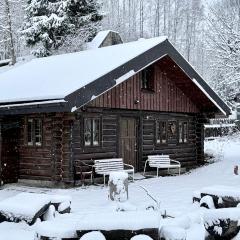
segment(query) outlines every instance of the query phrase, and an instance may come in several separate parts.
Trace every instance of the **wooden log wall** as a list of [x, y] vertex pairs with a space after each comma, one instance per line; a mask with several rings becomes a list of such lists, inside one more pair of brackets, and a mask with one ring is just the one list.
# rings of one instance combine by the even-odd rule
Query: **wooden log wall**
[[197, 114], [196, 117], [196, 146], [197, 160], [198, 164], [199, 164], [203, 163], [204, 157], [204, 124], [208, 123], [208, 118], [205, 116], [201, 114]]
[[54, 114], [43, 114], [29, 115], [26, 117], [41, 118], [43, 121], [43, 146], [27, 146], [24, 138], [26, 134], [24, 134], [26, 126], [25, 117], [22, 118], [22, 123], [20, 127], [19, 157], [19, 179], [25, 179], [47, 181], [51, 181], [57, 184], [66, 183], [72, 183], [73, 176], [72, 163], [72, 126], [74, 115], [61, 113]]
[[27, 146], [25, 137], [26, 125], [25, 117], [21, 117], [20, 134], [20, 139], [18, 148], [19, 152], [19, 178], [22, 179], [40, 180], [45, 181], [49, 181], [54, 180], [53, 175], [54, 177], [54, 168], [53, 170], [54, 165], [52, 161], [52, 153], [53, 155], [52, 148], [53, 139], [52, 132], [52, 115], [30, 115], [27, 117], [39, 117], [43, 119], [43, 134], [44, 132], [43, 141], [44, 143], [42, 147]]
[[[139, 146], [138, 153], [138, 171], [142, 171], [147, 155], [154, 154], [169, 154], [172, 158], [181, 162], [183, 167], [189, 168], [195, 166], [198, 162], [203, 160], [203, 155], [199, 155], [199, 151], [203, 146], [202, 134], [197, 129], [202, 125], [197, 122], [197, 115], [193, 114], [181, 114], [148, 112], [113, 110], [102, 109], [102, 113], [82, 113], [82, 116], [102, 116], [102, 146], [93, 148], [86, 148], [83, 146], [83, 142], [81, 130], [83, 128], [81, 119], [75, 121], [73, 130], [74, 134], [73, 138], [74, 144], [74, 161], [76, 166], [81, 166], [81, 162], [83, 161], [88, 164], [93, 164], [93, 160], [106, 158], [119, 157], [118, 140], [119, 142], [119, 119], [123, 116], [134, 117], [139, 120], [139, 127], [138, 132], [139, 136], [137, 141]], [[188, 121], [188, 143], [178, 143], [178, 139], [173, 143], [169, 143], [165, 145], [156, 145], [155, 140], [155, 120], [172, 121]], [[87, 170], [87, 167], [82, 169]], [[94, 111], [91, 108], [90, 111]]]
[[[81, 163], [83, 161], [88, 164], [93, 164], [94, 159], [114, 158], [119, 156], [119, 121], [122, 116], [134, 117], [139, 121], [138, 137], [139, 155], [138, 162], [138, 171], [142, 171], [145, 160], [149, 154], [170, 154], [171, 157], [181, 162], [183, 167], [192, 167], [203, 160], [203, 135], [202, 123], [207, 120], [201, 115], [195, 114], [165, 113], [161, 113], [145, 111], [136, 111], [101, 109], [96, 110], [89, 108], [84, 112], [80, 112], [76, 114], [70, 113], [63, 113], [36, 115], [30, 115], [27, 117], [41, 117], [43, 120], [43, 145], [40, 147], [35, 147], [27, 146], [24, 137], [24, 132], [26, 127], [25, 116], [20, 119], [20, 132], [18, 141], [19, 161], [19, 179], [25, 179], [47, 181], [51, 181], [56, 184], [72, 184], [74, 181], [74, 173], [75, 169], [82, 167]], [[157, 146], [155, 143], [155, 119], [162, 120], [187, 121], [189, 130], [189, 142], [181, 144], [177, 142], [170, 143], [166, 145]], [[102, 121], [101, 123], [102, 131], [101, 145], [98, 147], [84, 147], [83, 142], [83, 117], [101, 117]], [[83, 167], [84, 171], [89, 169]]]
[[[143, 142], [142, 149], [142, 157], [141, 162], [140, 169], [143, 169], [143, 167], [148, 155], [157, 154], [168, 154], [171, 158], [181, 162], [181, 165], [186, 168], [191, 167], [197, 164], [196, 146], [197, 144], [196, 132], [195, 117], [193, 116], [189, 116], [178, 114], [173, 114], [165, 115], [161, 114], [152, 116], [148, 114], [143, 117], [143, 127], [142, 144]], [[186, 121], [188, 124], [188, 143], [178, 143], [178, 138], [173, 141], [166, 144], [156, 145], [155, 140], [155, 120], [157, 119], [163, 121], [177, 121], [177, 129], [178, 127], [178, 121]]]
[[[114, 158], [118, 156], [118, 138], [117, 134], [118, 130], [118, 116], [113, 114], [92, 113], [92, 114], [87, 113], [82, 113], [80, 117], [74, 122], [73, 129], [73, 157], [76, 169], [77, 172], [82, 168], [83, 171], [89, 171], [88, 167], [82, 166], [81, 162], [83, 161], [88, 164], [92, 165], [94, 159]], [[101, 146], [95, 147], [84, 147], [83, 130], [83, 117], [88, 117], [92, 117], [96, 116], [101, 117], [102, 120], [101, 125], [102, 127]]]

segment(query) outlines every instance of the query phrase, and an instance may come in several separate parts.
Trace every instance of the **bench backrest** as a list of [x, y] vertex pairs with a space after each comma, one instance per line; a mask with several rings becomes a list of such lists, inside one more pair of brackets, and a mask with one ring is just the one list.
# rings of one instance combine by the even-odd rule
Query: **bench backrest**
[[171, 161], [169, 155], [150, 155], [149, 157], [148, 155], [149, 165], [151, 167], [166, 166], [166, 167], [170, 165]]
[[108, 172], [116, 171], [120, 171], [124, 169], [123, 159], [121, 158], [114, 158], [112, 159], [105, 159], [95, 160], [94, 162], [95, 172], [99, 174], [110, 173]]

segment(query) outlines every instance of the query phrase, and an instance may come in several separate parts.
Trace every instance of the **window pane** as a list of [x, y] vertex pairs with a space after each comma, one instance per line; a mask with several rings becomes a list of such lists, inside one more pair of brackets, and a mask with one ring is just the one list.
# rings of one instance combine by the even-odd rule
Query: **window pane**
[[142, 70], [141, 75], [142, 85], [142, 89], [144, 89], [152, 91], [154, 90], [154, 70], [153, 66], [150, 66], [146, 68], [147, 69]]
[[169, 140], [171, 140], [176, 139], [177, 141], [177, 131], [176, 122], [174, 121], [170, 121], [172, 122], [168, 122], [168, 136]]
[[143, 70], [141, 76], [142, 74], [141, 78], [142, 76], [142, 88], [144, 89], [148, 89], [148, 83], [146, 69]]
[[161, 122], [161, 135], [162, 143], [166, 143], [167, 141], [167, 135], [166, 126], [166, 122]]
[[91, 119], [86, 118], [84, 122], [84, 142], [85, 146], [90, 146], [91, 144]]
[[33, 119], [28, 119], [27, 124], [27, 144], [31, 146], [33, 145]]
[[156, 121], [156, 143], [159, 144], [161, 143], [161, 139], [160, 126], [160, 122], [158, 121]]
[[156, 143], [159, 144], [163, 144], [167, 143], [167, 129], [166, 129], [167, 127], [166, 122], [160, 121], [156, 121]]
[[93, 124], [92, 127], [93, 145], [95, 146], [98, 146], [100, 143], [100, 123], [99, 119], [93, 119], [92, 123]]
[[188, 127], [187, 122], [184, 122], [183, 128], [184, 130], [183, 136], [184, 134], [183, 138], [184, 136], [183, 140], [185, 143], [189, 140], [187, 139], [188, 137]]
[[35, 143], [37, 146], [41, 146], [42, 144], [42, 123], [41, 119], [35, 119]]
[[183, 127], [182, 122], [179, 122], [179, 143], [182, 143], [183, 141]]

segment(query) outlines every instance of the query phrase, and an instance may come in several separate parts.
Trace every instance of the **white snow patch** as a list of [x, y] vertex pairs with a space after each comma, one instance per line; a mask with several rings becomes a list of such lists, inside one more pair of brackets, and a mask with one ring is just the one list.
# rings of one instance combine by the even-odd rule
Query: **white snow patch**
[[65, 201], [61, 203], [60, 204], [58, 208], [58, 211], [61, 212], [62, 212], [71, 206], [71, 202], [69, 201]]
[[93, 231], [88, 233], [87, 233], [83, 235], [80, 239], [81, 240], [106, 240], [106, 239], [102, 233], [98, 231]]
[[43, 220], [46, 221], [47, 221], [51, 220], [55, 218], [55, 214], [56, 210], [54, 206], [52, 205], [50, 205], [49, 209], [47, 211], [43, 216]]
[[203, 197], [202, 197], [200, 201], [200, 206], [202, 204], [206, 204], [209, 208], [210, 209], [215, 209], [215, 204], [214, 206], [213, 198], [210, 196], [205, 196]]
[[130, 71], [122, 76], [115, 80], [117, 85], [121, 83], [131, 77], [137, 73], [133, 70]]
[[0, 211], [5, 215], [10, 218], [12, 218], [17, 217], [17, 218], [26, 220], [30, 222], [31, 222], [36, 213], [43, 207], [48, 204], [50, 203], [50, 199], [48, 195], [42, 194], [25, 193], [21, 193], [13, 197], [8, 198], [0, 202]]
[[161, 237], [165, 239], [166, 240], [185, 240], [186, 238], [186, 233], [185, 229], [175, 226], [163, 226], [161, 229]]
[[152, 238], [146, 235], [142, 234], [138, 235], [137, 235], [131, 238], [130, 240], [152, 240]]

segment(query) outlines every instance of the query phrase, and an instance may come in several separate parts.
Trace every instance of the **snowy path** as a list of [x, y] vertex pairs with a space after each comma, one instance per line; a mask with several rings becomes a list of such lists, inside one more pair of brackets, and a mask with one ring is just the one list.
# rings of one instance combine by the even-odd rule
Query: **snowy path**
[[[137, 185], [141, 185], [145, 187], [155, 196], [161, 201], [161, 208], [167, 210], [168, 215], [178, 216], [182, 214], [190, 214], [199, 210], [193, 203], [192, 205], [192, 195], [194, 191], [206, 186], [215, 185], [223, 185], [234, 186], [239, 188], [240, 184], [240, 176], [235, 176], [233, 173], [233, 166], [240, 163], [240, 139], [235, 138], [230, 141], [226, 139], [223, 141], [215, 141], [207, 143], [206, 147], [219, 152], [221, 147], [223, 150], [223, 160], [207, 166], [195, 170], [188, 174], [174, 177], [163, 177], [137, 181], [135, 183], [131, 183], [129, 189], [130, 197], [130, 201], [139, 208], [143, 208], [151, 202], [142, 189]], [[34, 192], [48, 192], [56, 194], [71, 195], [73, 200], [72, 205], [72, 211], [80, 213], [99, 212], [109, 211], [111, 207], [107, 199], [107, 188], [93, 186], [85, 189], [80, 187], [75, 189], [57, 189], [55, 190], [45, 189], [24, 187], [16, 185], [10, 185], [0, 191], [0, 200], [7, 198], [23, 191]], [[7, 240], [1, 237], [2, 236], [1, 232], [3, 228], [2, 224], [0, 224], [0, 240]], [[30, 237], [25, 240], [31, 239]]]

